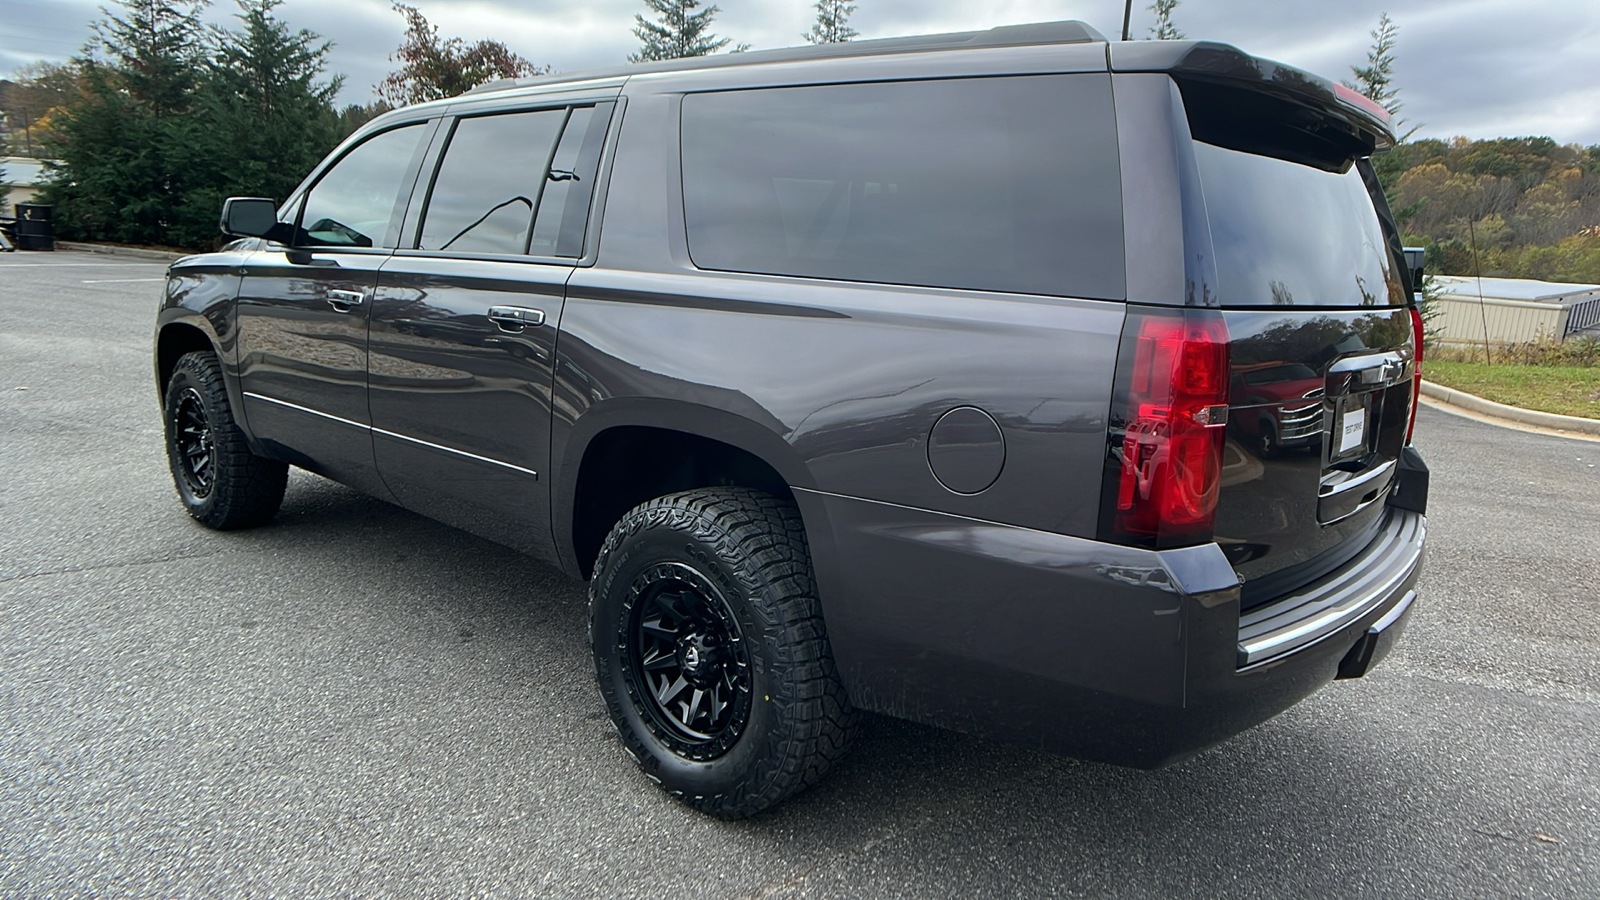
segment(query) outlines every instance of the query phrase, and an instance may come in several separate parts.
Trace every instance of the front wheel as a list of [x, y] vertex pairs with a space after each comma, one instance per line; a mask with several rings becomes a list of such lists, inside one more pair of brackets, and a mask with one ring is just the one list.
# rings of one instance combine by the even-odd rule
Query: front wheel
[[1275, 459], [1282, 454], [1282, 447], [1279, 442], [1275, 425], [1267, 421], [1263, 421], [1260, 426], [1260, 430], [1257, 439], [1257, 452], [1260, 459], [1267, 460]]
[[834, 666], [815, 591], [803, 528], [793, 503], [743, 488], [708, 488], [669, 495], [635, 507], [615, 525], [598, 555], [590, 591], [590, 638], [601, 692], [621, 739], [645, 773], [672, 794], [700, 810], [726, 819], [752, 815], [817, 782], [843, 753], [855, 717]]
[[167, 384], [164, 399], [164, 427], [169, 464], [179, 496], [192, 517], [210, 527], [223, 530], [253, 527], [271, 520], [281, 504], [287, 481], [287, 464], [254, 455], [234, 418], [216, 355], [200, 351], [184, 354], [177, 362]]

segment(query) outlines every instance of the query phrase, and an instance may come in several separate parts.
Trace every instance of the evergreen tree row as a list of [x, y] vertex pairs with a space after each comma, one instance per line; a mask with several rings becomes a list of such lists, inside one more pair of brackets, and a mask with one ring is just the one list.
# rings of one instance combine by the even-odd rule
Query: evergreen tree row
[[206, 27], [200, 20], [202, 0], [123, 0], [117, 12], [107, 11], [84, 55], [74, 61], [77, 94], [51, 116], [49, 148], [58, 161], [45, 200], [56, 205], [57, 230], [61, 237], [183, 247], [211, 246], [217, 236], [216, 219], [223, 198], [235, 194], [284, 197], [340, 137], [341, 119], [332, 106], [341, 78], [323, 76], [329, 44], [307, 30], [292, 31], [271, 13], [282, 0], [238, 0], [237, 28]]
[[[247, 195], [283, 199], [339, 140], [384, 108], [455, 95], [492, 79], [547, 73], [500, 42], [444, 39], [414, 6], [392, 2], [408, 27], [402, 44], [390, 58], [398, 68], [376, 87], [378, 103], [337, 109], [334, 101], [344, 77], [325, 72], [330, 43], [306, 29], [293, 30], [273, 13], [284, 0], [234, 0], [238, 8], [232, 27], [207, 26], [199, 18], [211, 0], [118, 0], [101, 18], [85, 51], [66, 66], [32, 65], [15, 88], [29, 99], [29, 130], [54, 160], [42, 202], [54, 204], [57, 235], [71, 239], [189, 248], [217, 246], [217, 212], [226, 196]], [[709, 31], [718, 6], [700, 7], [699, 0], [644, 0], [655, 19], [635, 16], [641, 49], [629, 59], [643, 61], [706, 55], [733, 43]], [[819, 0], [817, 25], [803, 37], [814, 43], [846, 41], [857, 35], [846, 21], [856, 6], [844, 0]]]

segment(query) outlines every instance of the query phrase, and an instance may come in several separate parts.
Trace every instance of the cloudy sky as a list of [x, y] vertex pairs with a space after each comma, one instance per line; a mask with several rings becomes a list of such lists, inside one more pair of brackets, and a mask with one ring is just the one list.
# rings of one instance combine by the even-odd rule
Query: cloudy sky
[[[1348, 77], [1350, 64], [1362, 62], [1380, 12], [1386, 11], [1401, 26], [1396, 77], [1405, 107], [1401, 115], [1425, 137], [1547, 135], [1563, 143], [1600, 144], [1600, 2], [1593, 0], [1213, 0], [1182, 0], [1174, 19], [1192, 38], [1217, 40], [1333, 78]], [[410, 0], [447, 36], [498, 39], [531, 60], [569, 71], [620, 64], [639, 44], [631, 32], [634, 13], [646, 10], [642, 0]], [[851, 24], [866, 38], [983, 29], [997, 25], [1079, 18], [1111, 37], [1120, 33], [1123, 0], [859, 0]], [[388, 56], [399, 43], [403, 28], [388, 0], [287, 0], [277, 13], [294, 28], [308, 28], [334, 42], [329, 69], [347, 76], [341, 102], [366, 102], [390, 67]], [[102, 0], [0, 0], [0, 77], [38, 59], [61, 61], [80, 50]], [[797, 44], [815, 16], [811, 0], [720, 0], [714, 31], [759, 50]], [[1134, 35], [1143, 36], [1152, 21], [1147, 0], [1135, 0]], [[206, 17], [223, 22], [236, 8], [231, 0], [216, 0]]]

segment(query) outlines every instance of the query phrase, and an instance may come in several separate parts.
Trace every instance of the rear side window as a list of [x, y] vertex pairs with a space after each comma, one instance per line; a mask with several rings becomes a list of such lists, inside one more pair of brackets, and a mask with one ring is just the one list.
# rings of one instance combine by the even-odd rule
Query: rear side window
[[1193, 146], [1209, 219], [1221, 306], [1259, 306], [1338, 307], [1404, 305], [1406, 291], [1394, 271], [1374, 202], [1357, 170], [1351, 167], [1341, 174], [1290, 161], [1197, 142]]
[[520, 255], [527, 251], [533, 219], [552, 151], [567, 117], [566, 108], [459, 119], [438, 170], [425, 211], [419, 246], [425, 250]]
[[1105, 75], [1062, 75], [796, 87], [687, 95], [682, 108], [683, 183], [690, 255], [699, 268], [856, 281], [1100, 298], [1124, 296], [1121, 196], [1109, 82]]

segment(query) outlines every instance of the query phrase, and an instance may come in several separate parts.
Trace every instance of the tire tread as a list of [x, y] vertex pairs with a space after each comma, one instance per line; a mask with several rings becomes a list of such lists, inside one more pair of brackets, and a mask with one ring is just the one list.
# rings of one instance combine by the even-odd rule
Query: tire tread
[[[613, 529], [599, 552], [591, 585], [591, 644], [596, 634], [597, 591], [610, 558], [625, 541], [647, 529], [666, 527], [686, 531], [713, 548], [734, 572], [750, 598], [752, 615], [762, 627], [761, 640], [774, 658], [773, 670], [781, 674], [770, 687], [778, 723], [750, 776], [720, 794], [692, 795], [668, 788], [677, 797], [700, 810], [726, 819], [751, 816], [820, 781], [847, 750], [856, 717], [834, 664], [815, 589], [803, 524], [793, 503], [756, 490], [737, 487], [715, 487], [680, 492], [646, 502], [626, 514]], [[649, 772], [639, 738], [619, 729], [632, 756]], [[605, 681], [597, 653], [597, 673], [605, 691]]]
[[272, 520], [280, 507], [287, 485], [287, 464], [258, 456], [250, 450], [246, 437], [236, 422], [228, 397], [219, 360], [213, 352], [195, 351], [184, 355], [178, 361], [168, 382], [164, 410], [165, 426], [169, 429], [173, 387], [181, 376], [193, 381], [206, 405], [211, 422], [216, 474], [211, 496], [195, 503], [183, 490], [170, 434], [167, 439], [169, 459], [180, 495], [193, 518], [218, 531], [257, 527]]

